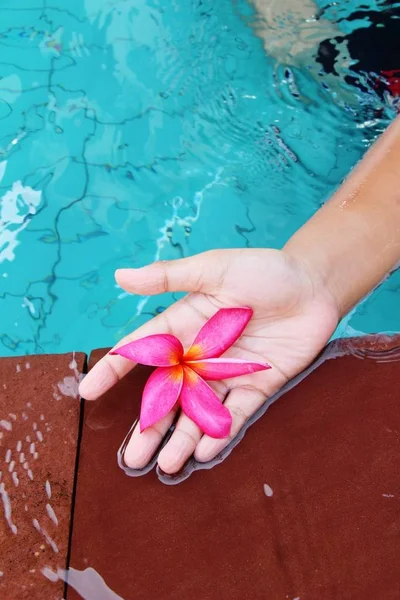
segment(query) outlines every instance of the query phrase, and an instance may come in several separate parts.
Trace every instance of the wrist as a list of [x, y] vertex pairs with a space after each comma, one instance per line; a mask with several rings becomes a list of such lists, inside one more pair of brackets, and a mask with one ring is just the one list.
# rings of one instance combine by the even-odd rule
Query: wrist
[[316, 302], [325, 306], [331, 318], [333, 325], [333, 329], [337, 326], [342, 316], [339, 298], [328, 275], [328, 270], [322, 267], [320, 262], [313, 260], [309, 253], [305, 251], [294, 236], [281, 250], [298, 274], [299, 272], [304, 283], [304, 287], [307, 291], [306, 296], [308, 302], [310, 301], [310, 297]]
[[352, 252], [336, 241], [326, 237], [312, 236], [313, 231], [301, 230], [289, 240], [283, 249], [286, 255], [290, 256], [298, 262], [311, 280], [317, 293], [322, 296], [335, 307], [338, 323], [359, 299], [358, 292], [353, 287], [354, 278], [351, 273], [350, 262], [347, 254]]

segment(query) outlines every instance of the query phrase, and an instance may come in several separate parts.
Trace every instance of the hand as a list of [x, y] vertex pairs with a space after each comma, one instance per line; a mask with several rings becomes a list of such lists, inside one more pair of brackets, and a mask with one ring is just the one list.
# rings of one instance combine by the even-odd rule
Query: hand
[[[276, 392], [289, 380], [308, 366], [326, 344], [336, 327], [339, 317], [337, 305], [317, 274], [311, 272], [297, 259], [284, 251], [257, 249], [212, 251], [176, 261], [155, 263], [139, 269], [126, 269], [117, 271], [116, 278], [119, 285], [128, 292], [144, 295], [181, 291], [190, 293], [121, 341], [118, 346], [138, 338], [156, 333], [171, 333], [181, 340], [185, 348], [189, 347], [203, 323], [222, 307], [249, 306], [254, 310], [253, 317], [239, 340], [224, 356], [270, 363], [272, 369], [226, 381], [211, 382], [211, 386], [232, 413], [232, 427], [230, 437], [225, 439], [213, 439], [202, 433], [195, 423], [182, 413], [178, 417], [175, 429], [170, 439], [159, 454], [158, 463], [161, 469], [168, 474], [176, 473], [193, 453], [198, 461], [205, 462], [217, 455], [239, 431], [250, 416], [258, 410], [265, 400]], [[163, 419], [140, 434], [138, 425], [134, 431], [125, 452], [125, 463], [132, 468], [143, 468], [151, 459], [176, 416], [176, 408]], [[80, 394], [89, 401], [95, 399], [108, 390], [135, 365], [118, 355], [106, 355], [90, 372], [80, 385]]]

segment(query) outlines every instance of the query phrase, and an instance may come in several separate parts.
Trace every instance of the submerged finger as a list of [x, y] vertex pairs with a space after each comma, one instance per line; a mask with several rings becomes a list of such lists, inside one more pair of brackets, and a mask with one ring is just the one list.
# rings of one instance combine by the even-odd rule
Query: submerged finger
[[198, 426], [187, 416], [181, 413], [174, 431], [169, 440], [161, 451], [158, 458], [158, 465], [165, 473], [170, 474], [178, 472], [193, 453], [197, 445], [201, 438], [202, 433]]
[[211, 460], [221, 452], [239, 432], [248, 419], [266, 402], [266, 394], [256, 388], [248, 387], [238, 387], [231, 390], [226, 399], [224, 405], [230, 411], [232, 418], [232, 423], [230, 435], [222, 439], [216, 439], [204, 434], [194, 452], [195, 459], [201, 462], [207, 462]]
[[177, 408], [175, 408], [155, 424], [140, 433], [140, 426], [138, 422], [127, 444], [124, 453], [124, 462], [129, 468], [136, 469], [142, 469], [148, 464], [155, 454], [172, 424], [176, 414]]
[[[162, 449], [158, 458], [158, 463], [160, 467], [165, 473], [170, 474], [176, 473], [183, 467], [187, 460], [191, 457], [202, 437], [202, 431], [196, 423], [185, 414], [181, 412], [174, 431], [170, 439]], [[225, 385], [219, 382], [212, 386], [215, 393], [222, 403], [225, 393]]]

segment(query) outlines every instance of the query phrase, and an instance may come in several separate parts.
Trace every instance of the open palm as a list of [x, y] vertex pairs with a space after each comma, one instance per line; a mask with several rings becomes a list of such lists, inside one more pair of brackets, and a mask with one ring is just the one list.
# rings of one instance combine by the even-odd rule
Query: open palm
[[[122, 340], [118, 346], [138, 338], [157, 333], [170, 333], [180, 339], [185, 348], [189, 347], [202, 326], [218, 309], [249, 305], [253, 310], [253, 316], [243, 334], [224, 356], [258, 362], [268, 362], [273, 369], [209, 384], [232, 414], [232, 426], [229, 438], [215, 439], [203, 434], [197, 425], [182, 412], [178, 417], [173, 434], [159, 454], [158, 464], [165, 473], [176, 473], [192, 454], [200, 461], [208, 461], [221, 451], [239, 431], [249, 417], [257, 411], [267, 398], [278, 391], [286, 382], [308, 366], [328, 341], [338, 322], [338, 311], [334, 301], [316, 274], [310, 272], [294, 258], [282, 251], [258, 249], [212, 251], [177, 261], [155, 263], [144, 268], [117, 271], [117, 280], [120, 286], [132, 293], [148, 295], [177, 291], [190, 292], [184, 298]], [[140, 433], [139, 426], [135, 428], [125, 452], [125, 463], [132, 468], [142, 468], [149, 462], [175, 419], [178, 406], [153, 426]], [[81, 395], [88, 400], [95, 399], [112, 386], [135, 365], [121, 356], [106, 355], [92, 370], [81, 384]]]

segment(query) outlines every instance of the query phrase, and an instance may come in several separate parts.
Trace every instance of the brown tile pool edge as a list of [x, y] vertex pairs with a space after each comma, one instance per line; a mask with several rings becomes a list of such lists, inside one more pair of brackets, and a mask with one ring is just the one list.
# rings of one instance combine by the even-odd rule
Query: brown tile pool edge
[[8, 600], [41, 599], [45, 596], [61, 600], [65, 592], [64, 582], [54, 582], [43, 576], [46, 570], [66, 569], [68, 565], [72, 527], [71, 514], [75, 505], [74, 496], [78, 449], [76, 444], [82, 422], [81, 407], [83, 403], [78, 396], [78, 385], [81, 373], [85, 371], [87, 357], [80, 352], [55, 355], [42, 355], [0, 358], [0, 445], [4, 452], [0, 483], [4, 512], [0, 521], [0, 546], [2, 550], [0, 558], [0, 595]]
[[[70, 566], [83, 571], [92, 566], [115, 592], [126, 600], [145, 600], [156, 595], [164, 600], [173, 600], [183, 593], [195, 600], [260, 599], [267, 596], [332, 600], [340, 595], [343, 600], [375, 599], [379, 593], [388, 600], [399, 597], [400, 587], [393, 572], [397, 520], [393, 499], [400, 494], [400, 484], [395, 466], [399, 451], [393, 444], [392, 422], [400, 417], [393, 384], [399, 376], [398, 366], [392, 363], [400, 360], [400, 336], [368, 336], [332, 341], [321, 358], [298, 379], [298, 384], [288, 388], [281, 401], [268, 407], [269, 415], [252, 426], [229, 458], [209, 471], [199, 471], [178, 486], [161, 485], [154, 470], [142, 478], [130, 479], [117, 466], [116, 453], [139, 408], [141, 390], [146, 379], [146, 371], [138, 369], [96, 403], [86, 403], [76, 488]], [[91, 352], [89, 368], [107, 351], [103, 349]], [[81, 599], [72, 589], [68, 589], [68, 600]], [[199, 530], [196, 523], [203, 520], [208, 526]], [[384, 398], [381, 404], [375, 401], [378, 396]], [[371, 539], [380, 539], [380, 544], [373, 544]], [[353, 576], [348, 577], [349, 563]]]
[[[64, 560], [59, 562], [59, 567], [64, 565], [65, 573], [68, 574], [68, 568], [76, 566], [70, 562], [76, 554], [76, 546], [74, 550], [74, 535], [75, 519], [79, 497], [79, 470], [81, 461], [84, 467], [85, 456], [81, 456], [85, 430], [86, 409], [88, 410], [92, 428], [114, 428], [121, 416], [118, 412], [118, 405], [114, 402], [110, 405], [100, 399], [97, 403], [87, 402], [77, 397], [73, 399], [71, 395], [75, 391], [68, 387], [71, 382], [64, 384], [63, 393], [57, 388], [58, 378], [70, 379], [69, 371], [75, 359], [77, 365], [72, 369], [75, 377], [77, 372], [85, 374], [100, 357], [106, 353], [107, 349], [93, 350], [89, 358], [83, 354], [70, 353], [59, 355], [43, 355], [7, 358], [0, 358], [0, 375], [4, 376], [0, 383], [0, 392], [6, 372], [11, 382], [6, 400], [0, 393], [0, 408], [3, 412], [0, 416], [1, 420], [5, 413], [14, 414], [13, 389], [17, 390], [23, 377], [28, 377], [34, 387], [40, 386], [40, 382], [49, 387], [41, 399], [38, 394], [34, 394], [34, 399], [41, 407], [52, 406], [52, 402], [57, 404], [63, 395], [61, 407], [65, 410], [67, 403], [75, 409], [75, 416], [73, 422], [76, 426], [74, 438], [68, 442], [74, 444], [74, 453], [70, 453], [69, 463], [72, 470], [72, 484], [70, 492], [69, 508], [66, 512], [65, 496], [63, 502], [64, 520], [63, 527], [66, 532], [66, 545], [64, 542]], [[360, 359], [369, 358], [376, 362], [400, 360], [400, 335], [394, 336], [373, 335], [356, 338], [335, 340], [331, 342], [322, 354], [322, 358], [336, 356], [352, 356]], [[138, 369], [136, 373], [130, 375], [130, 381], [126, 380], [124, 390], [128, 391], [131, 386], [137, 390], [131, 403], [120, 405], [120, 410], [123, 414], [121, 419], [126, 423], [130, 421], [127, 412], [133, 416], [138, 405], [138, 394], [148, 374], [145, 370]], [[27, 588], [19, 591], [17, 597], [14, 590], [7, 596], [7, 600], [22, 600], [26, 597], [35, 600], [42, 597], [43, 589], [56, 589], [55, 584], [43, 578], [38, 580], [34, 589]], [[82, 598], [71, 591], [66, 581], [61, 582], [61, 577], [58, 585], [63, 594], [64, 599]], [[149, 480], [149, 494], [156, 489], [162, 498], [164, 486], [154, 488], [155, 484], [156, 474], [154, 470], [146, 476]], [[118, 477], [119, 485], [125, 485], [125, 489], [130, 490], [134, 484], [134, 480], [130, 480], [118, 469]], [[311, 374], [322, 359], [319, 359], [299, 377], [299, 382], [306, 375]], [[10, 533], [7, 529], [1, 545], [3, 549], [7, 547], [7, 540]], [[296, 380], [289, 385], [283, 395], [290, 394]], [[62, 419], [58, 418], [64, 414], [56, 412], [53, 416], [60, 421], [59, 425], [62, 429]], [[115, 443], [110, 451], [116, 466]], [[51, 360], [56, 362], [56, 370], [52, 375]], [[26, 389], [22, 395], [25, 393], [24, 401], [28, 398]], [[122, 484], [122, 479], [131, 483]], [[21, 395], [15, 394], [15, 396], [21, 400]], [[95, 532], [91, 530], [90, 535], [95, 536]], [[233, 452], [241, 452], [240, 447]], [[7, 482], [7, 486], [11, 486], [11, 480]], [[2, 582], [0, 577], [0, 593], [2, 586]], [[11, 367], [5, 367], [6, 361]], [[89, 565], [92, 557], [88, 556]], [[3, 434], [8, 432], [1, 428]], [[4, 560], [0, 564], [0, 572]], [[118, 442], [122, 442], [121, 435]], [[168, 483], [168, 476], [164, 481]], [[48, 545], [45, 541], [47, 553]], [[2, 537], [0, 529], [0, 542]], [[11, 501], [14, 501], [11, 493]], [[66, 520], [66, 514], [68, 518], [68, 524]], [[124, 599], [130, 600], [130, 596]], [[24, 366], [29, 364], [29, 368]], [[34, 405], [32, 410], [36, 410]], [[177, 489], [179, 495], [179, 485]], [[171, 598], [168, 594], [166, 598]]]

